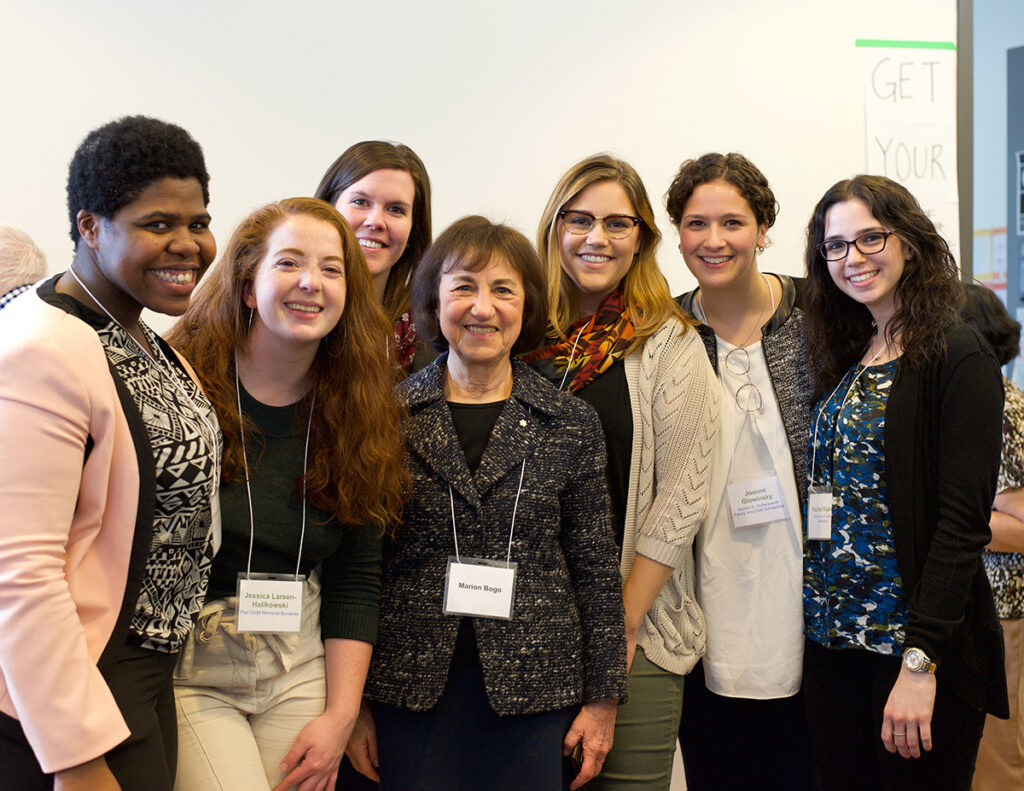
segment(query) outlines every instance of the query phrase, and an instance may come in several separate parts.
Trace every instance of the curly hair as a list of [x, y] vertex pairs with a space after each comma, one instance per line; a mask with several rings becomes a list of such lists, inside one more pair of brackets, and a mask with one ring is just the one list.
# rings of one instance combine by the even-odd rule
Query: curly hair
[[412, 225], [406, 248], [389, 273], [382, 302], [386, 314], [393, 323], [410, 309], [411, 299], [410, 279], [417, 265], [432, 239], [431, 211], [431, 185], [425, 166], [413, 150], [405, 145], [383, 141], [364, 141], [352, 145], [335, 160], [324, 175], [315, 193], [314, 197], [335, 205], [343, 191], [375, 170], [394, 169], [410, 173], [414, 186], [414, 199], [412, 209]]
[[666, 209], [674, 226], [679, 226], [686, 206], [696, 188], [711, 181], [723, 180], [732, 185], [750, 206], [758, 226], [772, 227], [778, 212], [778, 204], [765, 176], [751, 161], [741, 154], [733, 152], [723, 155], [719, 153], [707, 153], [696, 159], [687, 160], [682, 163], [666, 194]]
[[670, 318], [675, 318], [685, 325], [693, 325], [693, 321], [685, 316], [671, 295], [668, 284], [656, 261], [656, 252], [662, 237], [657, 227], [649, 196], [638, 173], [629, 163], [606, 154], [597, 154], [576, 163], [558, 181], [542, 214], [537, 235], [537, 248], [548, 273], [548, 336], [554, 338], [564, 337], [578, 309], [575, 286], [563, 268], [561, 245], [559, 235], [559, 212], [587, 187], [600, 182], [615, 182], [623, 188], [641, 222], [638, 230], [640, 237], [637, 253], [623, 281], [624, 296], [634, 323], [635, 336], [629, 351], [634, 352]]
[[902, 185], [883, 176], [859, 175], [834, 184], [819, 201], [808, 224], [805, 261], [808, 280], [804, 308], [807, 319], [808, 351], [817, 368], [816, 397], [825, 394], [862, 355], [875, 330], [873, 319], [867, 307], [844, 294], [833, 281], [827, 262], [818, 249], [824, 238], [828, 212], [837, 203], [854, 200], [862, 202], [878, 222], [897, 235], [907, 254], [902, 275], [895, 289], [895, 311], [885, 330], [887, 343], [893, 343], [898, 335], [904, 359], [911, 365], [919, 366], [935, 359], [945, 352], [945, 330], [956, 321], [963, 294], [956, 264], [947, 244], [912, 194]]
[[118, 210], [136, 200], [144, 188], [163, 178], [195, 178], [201, 186], [204, 205], [209, 204], [209, 178], [201, 146], [181, 127], [158, 119], [137, 115], [124, 117], [106, 124], [90, 132], [78, 147], [70, 163], [66, 188], [71, 237], [76, 247], [80, 237], [77, 225], [77, 215], [80, 210], [92, 212], [106, 219], [112, 219]]
[[[251, 311], [242, 300], [267, 252], [268, 239], [278, 225], [290, 216], [305, 215], [332, 225], [340, 235], [345, 265], [345, 307], [340, 321], [320, 343], [311, 370], [315, 386], [302, 402], [308, 406], [315, 394], [317, 408], [313, 413], [310, 441], [312, 463], [307, 475], [307, 498], [312, 504], [335, 515], [342, 524], [375, 524], [386, 530], [397, 522], [411, 484], [402, 463], [401, 408], [391, 393], [395, 382], [395, 369], [384, 352], [391, 329], [374, 295], [367, 265], [352, 230], [334, 206], [313, 198], [291, 198], [263, 206], [250, 214], [234, 231], [220, 262], [198, 288], [187, 311], [167, 337], [191, 361], [216, 411], [224, 434], [223, 480], [240, 481], [243, 469], [235, 377], [235, 353], [248, 351]], [[247, 419], [246, 434], [257, 432]], [[296, 490], [301, 492], [301, 480], [296, 482]]]
[[448, 342], [441, 333], [438, 320], [440, 279], [443, 274], [458, 268], [470, 271], [481, 271], [495, 258], [503, 259], [522, 279], [524, 290], [523, 320], [520, 333], [510, 352], [514, 355], [536, 348], [543, 340], [547, 323], [546, 294], [546, 273], [534, 249], [524, 235], [506, 225], [493, 223], [483, 216], [474, 215], [459, 219], [450, 225], [426, 251], [413, 277], [412, 290], [416, 324], [422, 337], [440, 352], [448, 349]]
[[35, 283], [46, 275], [47, 268], [45, 255], [28, 235], [19, 229], [7, 224], [0, 224], [0, 295], [21, 285]]
[[1000, 366], [1005, 366], [1016, 358], [1020, 352], [1021, 324], [1012, 318], [998, 296], [990, 289], [975, 283], [964, 284], [965, 300], [961, 310], [961, 317], [965, 323], [975, 328], [994, 350]]

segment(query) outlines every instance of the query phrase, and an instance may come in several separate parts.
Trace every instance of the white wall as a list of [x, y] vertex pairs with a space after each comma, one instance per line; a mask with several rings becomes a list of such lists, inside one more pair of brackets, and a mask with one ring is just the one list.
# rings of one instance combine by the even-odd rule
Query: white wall
[[[423, 157], [433, 181], [435, 229], [473, 211], [508, 221], [533, 238], [540, 211], [560, 173], [576, 160], [603, 149], [634, 162], [658, 207], [679, 161], [709, 150], [742, 150], [766, 173], [782, 206], [762, 268], [796, 274], [802, 269], [802, 235], [812, 206], [830, 184], [865, 167], [858, 38], [956, 40], [956, 0], [778, 0], [770, 5], [752, 0], [557, 3], [533, 0], [507, 4], [444, 0], [428, 3], [394, 0], [367, 5], [335, 0], [237, 3], [185, 0], [169, 5], [96, 0], [92, 2], [0, 0], [0, 71], [5, 77], [5, 113], [0, 128], [0, 219], [28, 230], [48, 255], [54, 272], [64, 268], [71, 255], [64, 198], [66, 167], [75, 148], [87, 131], [120, 114], [153, 114], [185, 126], [205, 148], [210, 172], [215, 233], [223, 241], [248, 209], [273, 199], [311, 192], [335, 156], [357, 139], [384, 138], [408, 143]], [[662, 266], [676, 292], [691, 285], [663, 211]]]

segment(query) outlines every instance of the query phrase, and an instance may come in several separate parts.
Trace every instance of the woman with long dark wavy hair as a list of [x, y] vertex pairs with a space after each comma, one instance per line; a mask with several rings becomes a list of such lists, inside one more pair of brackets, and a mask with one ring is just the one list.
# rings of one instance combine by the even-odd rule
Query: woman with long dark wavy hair
[[428, 344], [420, 343], [410, 310], [412, 274], [432, 239], [430, 180], [423, 162], [411, 148], [402, 144], [375, 140], [355, 143], [340, 155], [324, 174], [314, 196], [335, 206], [351, 226], [368, 265], [375, 293], [394, 329], [393, 349], [399, 366], [406, 374], [418, 370], [431, 361], [436, 354]]
[[176, 674], [180, 738], [179, 785], [180, 789], [331, 788], [359, 706], [377, 628], [382, 533], [399, 515], [409, 482], [401, 464], [399, 409], [391, 394], [395, 372], [384, 351], [389, 326], [373, 294], [369, 273], [351, 229], [334, 207], [315, 199], [295, 198], [265, 205], [246, 218], [234, 232], [220, 266], [171, 335], [194, 364], [222, 423], [225, 441], [221, 499], [225, 541], [214, 563], [208, 599]]
[[980, 554], [990, 539], [989, 521], [1000, 458], [1002, 390], [999, 368], [988, 346], [957, 317], [963, 290], [948, 246], [907, 189], [884, 177], [862, 175], [833, 185], [817, 205], [807, 230], [807, 335], [811, 358], [817, 363], [816, 404], [811, 413], [810, 484], [804, 587], [806, 645], [804, 683], [812, 740], [823, 789], [969, 789], [986, 711], [1006, 717], [1007, 705], [999, 626]]

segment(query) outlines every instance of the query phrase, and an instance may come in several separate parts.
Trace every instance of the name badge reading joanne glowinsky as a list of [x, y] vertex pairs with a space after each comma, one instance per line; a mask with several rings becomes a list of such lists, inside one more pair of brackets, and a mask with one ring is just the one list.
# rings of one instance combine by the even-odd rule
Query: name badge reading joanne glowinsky
[[443, 610], [445, 614], [465, 615], [508, 620], [512, 618], [514, 588], [517, 563], [511, 563], [506, 566], [506, 562], [463, 556], [459, 560], [454, 556], [449, 556], [444, 592]]
[[767, 474], [727, 485], [727, 491], [734, 527], [739, 528], [756, 526], [786, 519], [787, 511], [782, 495], [778, 476], [774, 474]]
[[237, 631], [248, 633], [296, 633], [300, 631], [302, 619], [302, 596], [305, 577], [292, 575], [246, 574], [241, 572], [238, 579]]

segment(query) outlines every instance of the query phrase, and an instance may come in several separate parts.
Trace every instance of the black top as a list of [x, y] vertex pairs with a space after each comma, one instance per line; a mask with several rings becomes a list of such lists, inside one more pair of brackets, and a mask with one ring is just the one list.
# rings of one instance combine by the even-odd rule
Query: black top
[[629, 482], [633, 439], [633, 415], [623, 359], [619, 359], [603, 374], [574, 394], [597, 410], [603, 430], [607, 451], [607, 478], [613, 518], [612, 524], [617, 544], [621, 548], [623, 541]]
[[505, 401], [486, 403], [458, 403], [448, 401], [448, 406], [451, 413], [453, 423], [470, 472], [475, 472], [482, 458], [494, 426], [504, 406]]
[[[246, 433], [245, 444], [251, 481], [254, 536], [251, 571], [260, 573], [295, 574], [302, 524], [302, 500], [296, 483], [302, 477], [308, 410], [301, 404], [273, 408], [257, 401], [242, 388], [242, 409], [259, 431]], [[375, 527], [342, 525], [329, 514], [307, 503], [305, 535], [299, 573], [308, 575], [319, 563], [322, 583], [321, 626], [323, 638], [345, 638], [376, 642], [381, 568], [381, 538]], [[209, 600], [236, 595], [238, 573], [246, 571], [250, 538], [250, 512], [245, 480], [222, 484], [220, 491], [223, 543], [214, 561], [209, 590]]]

